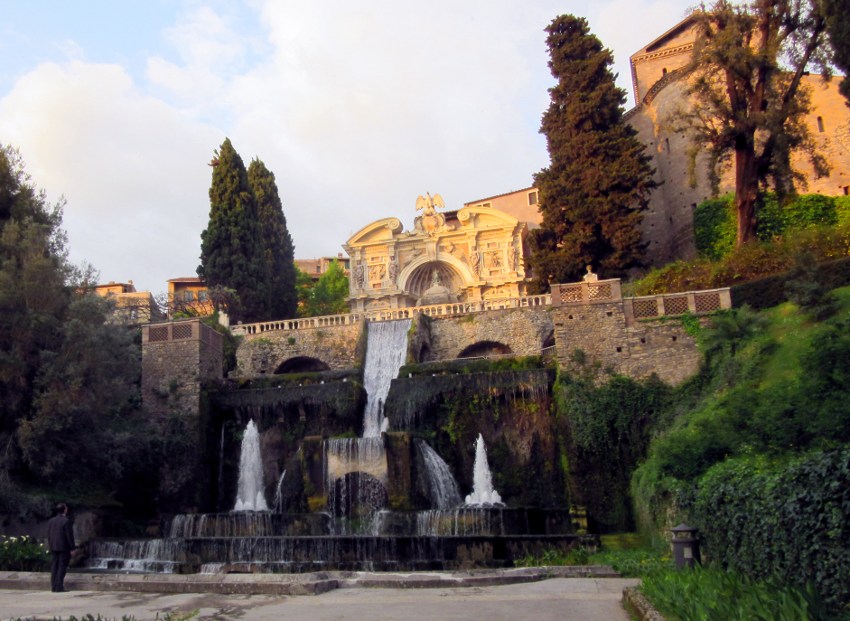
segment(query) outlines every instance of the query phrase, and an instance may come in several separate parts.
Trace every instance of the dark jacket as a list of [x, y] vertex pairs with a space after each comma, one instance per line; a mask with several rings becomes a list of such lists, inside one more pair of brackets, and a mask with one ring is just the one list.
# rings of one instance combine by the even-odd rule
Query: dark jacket
[[49, 548], [51, 552], [70, 552], [75, 546], [71, 523], [67, 516], [60, 514], [50, 519], [47, 528], [47, 535]]

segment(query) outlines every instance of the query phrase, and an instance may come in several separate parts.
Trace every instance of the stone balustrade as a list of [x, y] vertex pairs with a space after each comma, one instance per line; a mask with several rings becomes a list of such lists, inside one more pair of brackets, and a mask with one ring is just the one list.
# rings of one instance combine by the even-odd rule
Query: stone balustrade
[[620, 278], [595, 281], [551, 285], [551, 294], [409, 307], [379, 309], [366, 312], [272, 321], [231, 326], [234, 335], [255, 335], [271, 331], [287, 331], [352, 325], [362, 321], [387, 321], [410, 318], [419, 313], [432, 317], [455, 317], [475, 313], [497, 310], [553, 306], [622, 303], [627, 325], [631, 325], [637, 320], [668, 316], [682, 315], [687, 313], [704, 314], [723, 309], [732, 308], [729, 288], [629, 298], [623, 298]]
[[627, 324], [642, 319], [647, 319], [665, 316], [675, 316], [689, 313], [696, 314], [705, 314], [719, 310], [731, 308], [731, 296], [729, 288], [718, 289], [627, 298], [623, 300]]
[[354, 324], [364, 319], [368, 321], [388, 321], [413, 317], [418, 313], [433, 317], [449, 317], [502, 309], [531, 308], [547, 306], [551, 305], [551, 295], [545, 294], [515, 298], [506, 298], [486, 300], [474, 302], [462, 302], [399, 308], [387, 308], [359, 313], [281, 320], [231, 326], [232, 333], [236, 335], [254, 335], [269, 331], [286, 331], [348, 325]]

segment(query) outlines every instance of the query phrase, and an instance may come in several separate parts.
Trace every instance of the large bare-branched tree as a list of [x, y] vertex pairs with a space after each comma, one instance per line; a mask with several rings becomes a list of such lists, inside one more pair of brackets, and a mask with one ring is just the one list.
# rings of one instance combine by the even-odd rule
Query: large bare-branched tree
[[791, 166], [791, 152], [800, 151], [807, 154], [817, 176], [828, 172], [825, 159], [818, 154], [804, 121], [811, 104], [803, 78], [812, 68], [828, 75], [831, 50], [826, 35], [825, 11], [821, 0], [753, 0], [742, 3], [718, 0], [708, 7], [704, 5], [694, 13], [698, 31], [689, 80], [690, 109], [679, 113], [677, 125], [690, 130], [694, 140], [693, 157], [704, 150], [708, 155], [711, 182], [716, 190], [722, 170], [731, 165], [734, 171], [738, 247], [755, 238], [759, 201], [765, 188], [774, 189], [781, 198], [793, 191], [794, 182], [803, 179]]

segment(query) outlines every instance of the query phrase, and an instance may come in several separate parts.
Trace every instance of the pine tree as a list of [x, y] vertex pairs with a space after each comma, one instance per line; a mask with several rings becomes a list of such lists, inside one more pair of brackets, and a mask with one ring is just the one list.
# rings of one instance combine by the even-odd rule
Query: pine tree
[[658, 185], [652, 180], [653, 171], [633, 128], [623, 121], [624, 91], [616, 87], [611, 69], [613, 56], [590, 31], [585, 19], [566, 14], [556, 18], [546, 29], [550, 57], [549, 66], [558, 83], [550, 91], [551, 103], [542, 120], [541, 131], [547, 138], [550, 165], [535, 175], [535, 184], [540, 192], [541, 227], [530, 234], [530, 264], [537, 289], [543, 292], [551, 283], [577, 281], [590, 264], [605, 277], [619, 276], [640, 263], [645, 246], [641, 241], [640, 222], [651, 190]]
[[244, 164], [228, 138], [224, 140], [211, 163], [213, 167], [212, 184], [209, 191], [210, 203], [210, 217], [207, 229], [202, 232], [201, 263], [197, 271], [199, 276], [204, 278], [208, 287], [220, 286], [234, 290], [239, 298], [239, 309], [232, 308], [231, 313], [237, 318], [249, 321], [265, 319], [265, 305], [267, 298], [259, 215]]
[[293, 243], [287, 227], [274, 175], [260, 159], [253, 159], [247, 171], [249, 183], [255, 199], [260, 222], [266, 287], [265, 316], [261, 319], [277, 319], [295, 317], [297, 310], [296, 279]]

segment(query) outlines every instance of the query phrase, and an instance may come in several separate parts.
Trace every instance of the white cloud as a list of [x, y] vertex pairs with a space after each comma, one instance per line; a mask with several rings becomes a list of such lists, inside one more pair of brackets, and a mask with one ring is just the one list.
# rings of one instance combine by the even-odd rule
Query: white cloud
[[72, 260], [92, 262], [100, 271], [104, 280], [126, 281], [133, 278], [138, 285], [157, 291], [164, 291], [166, 278], [193, 274], [199, 252], [199, 234], [206, 224], [208, 205], [206, 197], [210, 174], [205, 164], [221, 132], [191, 122], [173, 108], [141, 94], [121, 67], [73, 62], [64, 65], [48, 64], [40, 65], [18, 81], [12, 93], [0, 101], [0, 141], [19, 146], [35, 183], [45, 188], [52, 199], [63, 193], [68, 200], [64, 222], [69, 235]]
[[85, 63], [85, 41], [70, 49], [70, 62], [31, 67], [0, 102], [0, 142], [20, 146], [35, 180], [55, 197], [64, 192], [69, 201], [66, 217], [73, 257], [91, 260], [108, 280], [134, 279], [138, 285], [161, 291], [167, 278], [193, 274], [208, 213], [209, 157], [227, 134], [247, 163], [258, 155], [276, 175], [297, 255], [305, 258], [337, 253], [349, 235], [375, 219], [392, 215], [411, 226], [416, 195], [440, 192], [452, 209], [464, 202], [524, 187], [549, 158], [538, 126], [552, 84], [543, 29], [558, 13], [589, 13], [590, 30], [615, 51], [622, 86], [628, 87], [628, 55], [676, 23], [687, 6], [682, 0], [614, 0], [587, 5], [578, 1], [518, 3], [513, 0], [439, 0], [417, 5], [388, 0], [352, 3], [344, 1], [255, 0], [251, 28], [231, 14], [196, 4], [163, 33], [173, 49], [155, 49], [147, 55], [146, 75], [134, 81], [123, 66]]

